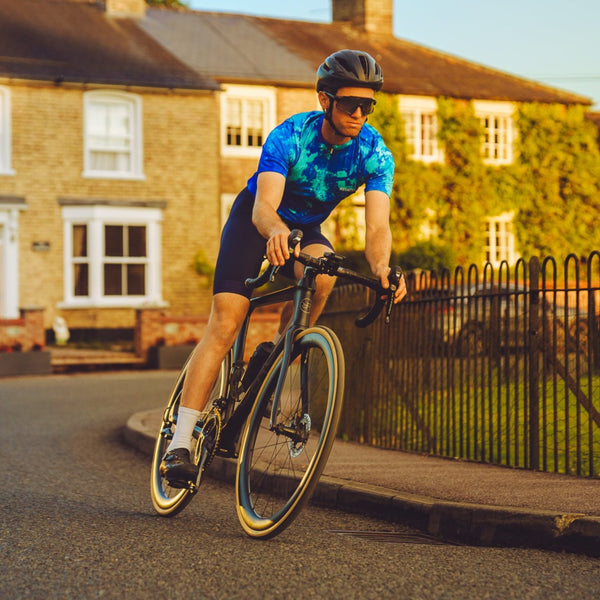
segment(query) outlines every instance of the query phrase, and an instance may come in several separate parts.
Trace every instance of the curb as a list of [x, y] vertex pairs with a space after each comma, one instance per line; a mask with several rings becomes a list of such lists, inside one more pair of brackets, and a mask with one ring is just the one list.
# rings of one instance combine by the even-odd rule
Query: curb
[[[378, 518], [411, 526], [452, 543], [486, 546], [512, 546], [565, 551], [600, 556], [600, 517], [592, 517], [581, 514], [563, 514], [550, 511], [454, 502], [401, 492], [380, 486], [348, 481], [324, 475], [320, 479], [310, 502], [315, 504], [348, 512], [364, 514]], [[147, 413], [136, 413], [129, 418], [123, 430], [124, 440], [131, 446], [148, 455], [152, 455], [155, 439], [147, 432], [143, 424], [143, 416]], [[210, 477], [229, 483], [235, 483], [237, 461], [215, 456], [207, 472]]]

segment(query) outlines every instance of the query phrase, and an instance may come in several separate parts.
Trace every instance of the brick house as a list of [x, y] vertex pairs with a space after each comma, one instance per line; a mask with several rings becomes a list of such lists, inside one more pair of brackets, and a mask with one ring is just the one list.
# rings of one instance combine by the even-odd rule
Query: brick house
[[149, 305], [166, 307], [174, 314], [206, 313], [211, 295], [190, 265], [200, 249], [211, 262], [215, 258], [220, 230], [232, 200], [255, 168], [262, 143], [271, 128], [293, 112], [317, 109], [314, 81], [316, 68], [325, 56], [338, 49], [360, 47], [379, 59], [385, 72], [385, 92], [397, 94], [416, 161], [442, 161], [435, 134], [436, 97], [446, 96], [471, 100], [487, 131], [484, 153], [490, 163], [511, 161], [512, 117], [515, 103], [526, 101], [590, 105], [590, 100], [484, 67], [393, 37], [392, 28], [392, 0], [333, 0], [333, 22], [312, 23], [219, 13], [147, 8], [142, 0], [0, 0], [0, 318], [14, 318], [23, 306], [43, 306], [46, 329], [56, 316], [63, 316], [71, 329], [132, 329], [137, 308]]
[[217, 155], [214, 151], [218, 138], [216, 81], [198, 74], [175, 58], [134, 24], [145, 9], [145, 2], [106, 2], [105, 6], [83, 1], [0, 0], [0, 317], [15, 317], [23, 306], [43, 306], [47, 329], [56, 315], [64, 316], [70, 328], [132, 328], [137, 307], [143, 304], [174, 305], [181, 311], [197, 311], [200, 296], [209, 296], [189, 266], [200, 246], [214, 256], [219, 232]]

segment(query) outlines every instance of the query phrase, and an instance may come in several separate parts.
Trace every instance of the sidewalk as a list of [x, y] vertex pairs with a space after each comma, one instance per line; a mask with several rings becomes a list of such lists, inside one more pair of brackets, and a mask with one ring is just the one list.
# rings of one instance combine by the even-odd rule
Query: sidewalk
[[[414, 526], [433, 535], [457, 542], [481, 545], [502, 545], [562, 549], [600, 556], [600, 480], [594, 480], [465, 462], [385, 450], [336, 440], [328, 462], [313, 499], [320, 504], [348, 511], [365, 513]], [[132, 415], [125, 426], [125, 439], [133, 446], [146, 453], [151, 454], [159, 424], [162, 408]], [[211, 477], [234, 482], [236, 461], [216, 457], [208, 470]]]

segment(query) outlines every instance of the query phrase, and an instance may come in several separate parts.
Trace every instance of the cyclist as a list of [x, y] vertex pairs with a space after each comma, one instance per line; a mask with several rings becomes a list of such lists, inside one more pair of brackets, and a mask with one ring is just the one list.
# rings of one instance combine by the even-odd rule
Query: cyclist
[[[283, 266], [290, 257], [287, 243], [291, 228], [303, 230], [302, 251], [317, 257], [333, 248], [321, 232], [320, 225], [340, 201], [365, 184], [365, 216], [366, 222], [365, 255], [373, 274], [387, 289], [391, 248], [391, 233], [389, 225], [389, 197], [392, 189], [394, 166], [393, 158], [378, 132], [366, 122], [375, 105], [374, 93], [382, 88], [383, 80], [381, 67], [367, 52], [352, 50], [342, 50], [332, 54], [318, 67], [316, 89], [322, 110], [294, 115], [275, 128], [265, 141], [257, 170], [237, 197], [223, 231], [215, 272], [211, 313], [203, 338], [193, 351], [184, 386], [175, 433], [160, 466], [161, 473], [172, 487], [185, 487], [197, 474], [197, 467], [189, 460], [193, 429], [205, 405], [221, 363], [233, 343], [249, 307], [249, 293], [244, 284], [245, 278], [257, 276], [265, 254], [270, 264]], [[318, 277], [310, 324], [316, 321], [334, 284], [334, 278], [322, 274]], [[291, 306], [282, 310], [280, 335], [290, 317]], [[399, 302], [407, 292], [402, 281], [393, 301]], [[296, 263], [294, 276], [300, 278], [303, 265]]]

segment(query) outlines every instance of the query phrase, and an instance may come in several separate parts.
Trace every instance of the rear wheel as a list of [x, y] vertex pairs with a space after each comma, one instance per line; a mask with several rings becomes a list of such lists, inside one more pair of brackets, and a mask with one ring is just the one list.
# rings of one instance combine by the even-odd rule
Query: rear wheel
[[[214, 452], [214, 444], [220, 430], [220, 412], [216, 409], [210, 410], [197, 425], [194, 432], [193, 448], [190, 454], [195, 463], [200, 466], [197, 482], [191, 482], [188, 487], [181, 489], [171, 487], [159, 471], [160, 464], [175, 431], [183, 386], [188, 370], [189, 360], [179, 375], [162, 416], [161, 422], [153, 453], [151, 472], [151, 496], [153, 505], [158, 514], [162, 516], [173, 516], [185, 508], [198, 489], [203, 470], [208, 466]], [[214, 400], [225, 395], [232, 357], [229, 353], [222, 363], [207, 406], [211, 407]]]
[[344, 376], [344, 361], [340, 341], [331, 330], [321, 326], [310, 328], [300, 333], [294, 342], [291, 361], [286, 370], [283, 388], [272, 427], [270, 423], [273, 399], [282, 367], [283, 352], [278, 355], [269, 369], [260, 388], [241, 443], [236, 482], [237, 513], [242, 527], [248, 535], [258, 538], [269, 538], [279, 533], [290, 524], [310, 497], [324, 468], [336, 434], [342, 407]]

